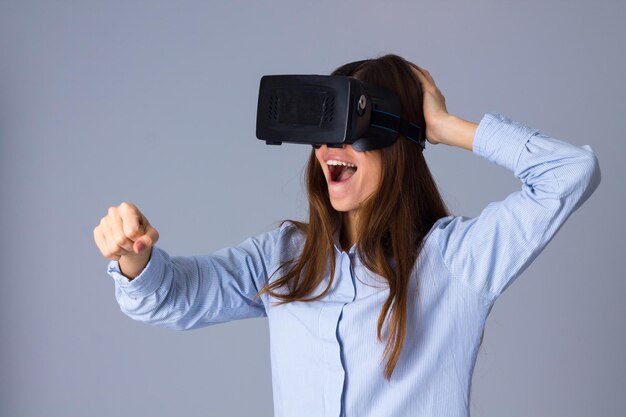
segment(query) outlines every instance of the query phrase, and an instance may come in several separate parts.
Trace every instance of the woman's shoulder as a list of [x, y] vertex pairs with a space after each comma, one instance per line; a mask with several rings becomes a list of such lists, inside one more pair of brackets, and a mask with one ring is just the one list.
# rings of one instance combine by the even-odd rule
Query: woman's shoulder
[[286, 220], [281, 222], [279, 229], [279, 233], [281, 241], [285, 244], [294, 244], [299, 245], [303, 243], [306, 238], [308, 224], [291, 220]]
[[250, 239], [256, 242], [259, 246], [263, 247], [272, 252], [276, 251], [277, 249], [281, 251], [292, 251], [301, 246], [305, 239], [306, 228], [306, 224], [301, 223], [290, 220], [286, 220], [281, 222], [278, 226], [271, 230], [255, 236]]
[[461, 239], [471, 225], [477, 219], [465, 216], [451, 214], [447, 216], [439, 218], [432, 226], [424, 238], [425, 244], [434, 244], [442, 249], [448, 246], [451, 242], [451, 240]]
[[435, 221], [427, 235], [427, 237], [438, 234], [450, 232], [451, 230], [462, 226], [467, 221], [471, 220], [468, 216], [452, 215], [442, 217]]

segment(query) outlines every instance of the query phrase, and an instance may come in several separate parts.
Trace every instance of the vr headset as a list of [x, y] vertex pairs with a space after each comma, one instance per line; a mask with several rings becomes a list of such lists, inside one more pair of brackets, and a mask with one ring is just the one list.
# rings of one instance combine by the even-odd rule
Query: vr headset
[[401, 108], [399, 100], [395, 94], [384, 88], [344, 75], [269, 75], [261, 77], [257, 111], [256, 137], [270, 145], [279, 145], [283, 143], [309, 144], [317, 148], [324, 144], [330, 147], [341, 147], [346, 144], [351, 144], [356, 151], [365, 151], [379, 149], [392, 145], [400, 135], [420, 145], [424, 150], [426, 141], [423, 127], [400, 118]]

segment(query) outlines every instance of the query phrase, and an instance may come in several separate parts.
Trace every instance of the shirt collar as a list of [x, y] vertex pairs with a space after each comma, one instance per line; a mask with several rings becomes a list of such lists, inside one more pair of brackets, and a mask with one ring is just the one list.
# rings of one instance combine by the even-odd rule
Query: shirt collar
[[[342, 248], [339, 237], [339, 232], [335, 232], [333, 235], [333, 243], [336, 253], [339, 254], [345, 252]], [[356, 252], [356, 244], [353, 244], [351, 248], [349, 249], [348, 254], [353, 256]]]

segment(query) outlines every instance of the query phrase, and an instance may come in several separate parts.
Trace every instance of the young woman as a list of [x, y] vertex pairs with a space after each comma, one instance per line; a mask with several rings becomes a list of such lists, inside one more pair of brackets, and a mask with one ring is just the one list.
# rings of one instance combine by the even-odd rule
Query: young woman
[[487, 317], [497, 297], [537, 256], [571, 214], [593, 193], [601, 178], [596, 157], [588, 146], [579, 147], [554, 139], [496, 113], [486, 114], [478, 125], [447, 113], [444, 98], [428, 71], [392, 54], [380, 58], [352, 63], [338, 69], [335, 74], [346, 75], [391, 89], [401, 100], [403, 118], [426, 127], [427, 142], [461, 147], [512, 171], [523, 186], [502, 201], [488, 205], [476, 219], [449, 215], [418, 145], [400, 136], [393, 145], [374, 151], [360, 152], [347, 145], [342, 148], [319, 147], [311, 152], [306, 175], [309, 201], [309, 222], [285, 221], [279, 228], [212, 255], [195, 257], [173, 257], [157, 246], [158, 234], [138, 208], [127, 202], [111, 208], [93, 232], [102, 255], [111, 260], [108, 271], [115, 281], [116, 296], [123, 312], [136, 320], [178, 329], [190, 329], [247, 317], [265, 316], [269, 318], [275, 415], [285, 416], [468, 416], [472, 374]]

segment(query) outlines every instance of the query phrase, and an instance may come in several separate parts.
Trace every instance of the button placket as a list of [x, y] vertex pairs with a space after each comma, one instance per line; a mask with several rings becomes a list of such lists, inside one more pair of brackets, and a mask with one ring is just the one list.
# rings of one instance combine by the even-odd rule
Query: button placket
[[338, 269], [336, 269], [334, 287], [320, 312], [319, 321], [319, 331], [322, 344], [327, 373], [324, 390], [325, 411], [327, 415], [338, 415], [341, 411], [341, 400], [343, 391], [345, 372], [341, 358], [341, 342], [338, 338], [338, 328], [344, 305], [354, 300], [355, 292], [351, 267], [351, 261], [347, 253], [343, 252], [339, 256]]

